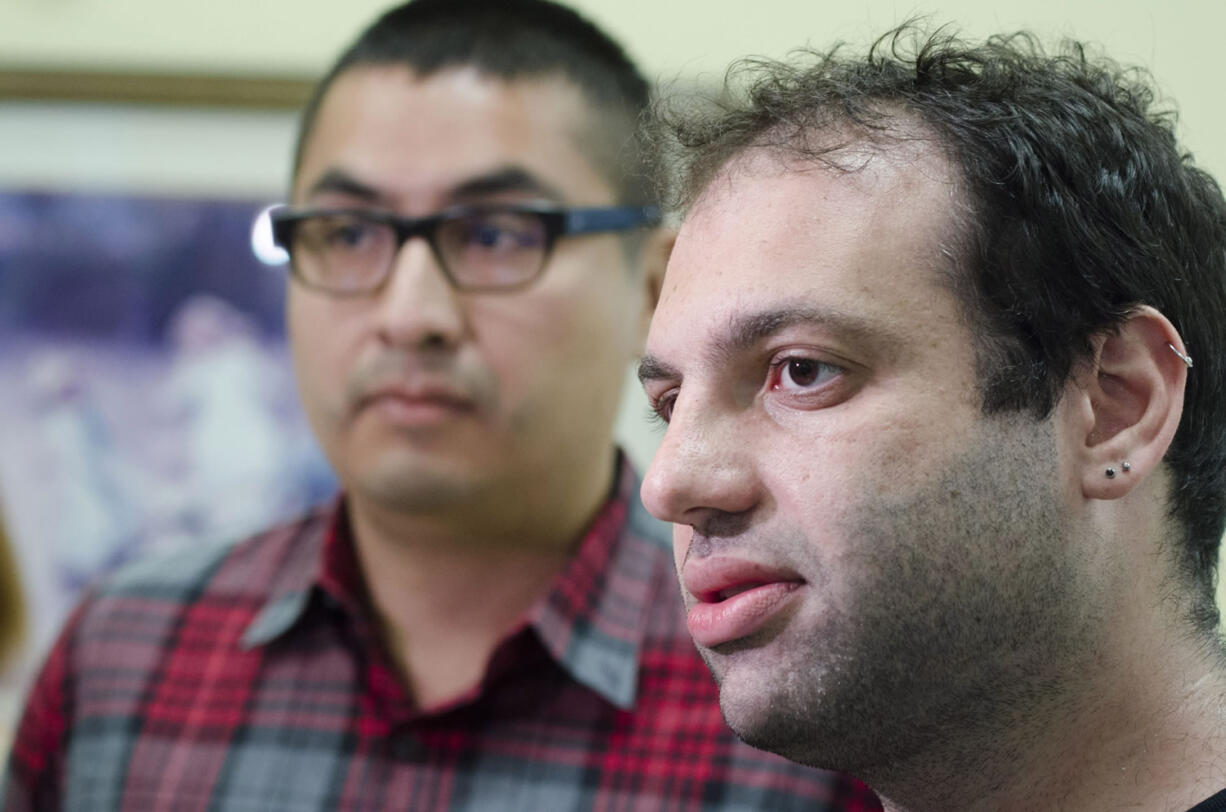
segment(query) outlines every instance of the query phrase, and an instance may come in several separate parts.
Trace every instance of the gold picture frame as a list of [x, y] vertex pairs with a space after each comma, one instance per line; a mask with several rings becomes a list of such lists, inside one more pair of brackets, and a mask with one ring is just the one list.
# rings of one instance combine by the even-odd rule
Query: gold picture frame
[[0, 72], [0, 101], [82, 102], [154, 105], [177, 107], [211, 107], [272, 110], [298, 110], [307, 102], [316, 79], [291, 76], [229, 75], [139, 72], [135, 71], [43, 69], [1, 67]]

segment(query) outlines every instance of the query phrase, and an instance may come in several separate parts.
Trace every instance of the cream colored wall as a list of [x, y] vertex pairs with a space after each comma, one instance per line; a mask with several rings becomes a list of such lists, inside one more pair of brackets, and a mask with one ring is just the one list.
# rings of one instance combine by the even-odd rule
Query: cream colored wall
[[[1161, 3], [1132, 0], [959, 0], [908, 2], [871, 0], [573, 0], [623, 41], [650, 73], [664, 80], [719, 77], [729, 59], [751, 53], [778, 57], [807, 42], [820, 47], [837, 38], [860, 43], [909, 16], [924, 14], [939, 22], [956, 21], [970, 36], [1027, 27], [1046, 37], [1073, 36], [1100, 44], [1118, 59], [1150, 67], [1164, 92], [1180, 103], [1182, 137], [1202, 165], [1226, 180], [1226, 124], [1216, 62], [1226, 15], [1226, 4], [1210, 0], [1171, 0]], [[317, 74], [362, 25], [387, 4], [381, 0], [208, 0], [0, 0], [0, 65], [94, 67], [245, 73]], [[275, 198], [283, 187], [293, 126], [292, 116], [92, 109], [36, 105], [0, 104], [0, 186], [85, 187], [245, 194]], [[618, 428], [638, 462], [648, 459], [658, 440], [641, 418], [646, 407], [631, 384]]]
[[[1149, 65], [1184, 108], [1186, 140], [1209, 168], [1226, 171], [1226, 144], [1215, 138], [1226, 122], [1219, 98], [1216, 70], [1209, 63], [1220, 47], [1218, 33], [1226, 19], [1226, 4], [1210, 0], [1031, 0], [1025, 4], [1012, 0], [922, 0], [915, 2], [884, 0], [574, 0], [576, 4], [621, 37], [649, 70], [664, 76], [720, 73], [730, 59], [750, 52], [778, 56], [807, 40], [820, 46], [836, 38], [861, 40], [918, 11], [940, 21], [955, 20], [973, 35], [1028, 26], [1045, 35], [1071, 34], [1106, 45], [1116, 57]], [[0, 63], [91, 66], [97, 65], [314, 74], [385, 3], [380, 0], [348, 0], [344, 3], [294, 0], [3, 0], [0, 4]]]

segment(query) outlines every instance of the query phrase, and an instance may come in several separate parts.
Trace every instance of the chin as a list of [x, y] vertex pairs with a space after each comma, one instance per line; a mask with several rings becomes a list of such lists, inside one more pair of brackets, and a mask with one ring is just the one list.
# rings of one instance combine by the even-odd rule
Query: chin
[[395, 459], [382, 460], [383, 464], [371, 467], [352, 479], [352, 489], [392, 509], [405, 512], [437, 512], [455, 504], [469, 510], [484, 491], [484, 480], [477, 472], [468, 470], [447, 460], [422, 459], [418, 454], [409, 459], [396, 455]]
[[793, 707], [787, 701], [777, 697], [763, 696], [748, 708], [741, 697], [727, 701], [721, 691], [721, 710], [728, 726], [743, 742], [755, 748], [776, 754], [794, 762], [817, 768], [853, 772], [865, 763], [860, 742], [865, 731], [859, 731], [849, 736], [845, 735], [837, 721], [831, 720], [828, 728], [826, 714], [819, 708], [803, 710]]
[[842, 700], [837, 697], [848, 693], [835, 687], [842, 681], [830, 663], [801, 663], [784, 661], [773, 650], [745, 650], [730, 655], [703, 652], [720, 688], [720, 707], [726, 723], [742, 741], [756, 748], [777, 754], [795, 762], [824, 769], [849, 770], [864, 763], [866, 737], [872, 738], [857, 710], [853, 691]]
[[[796, 717], [779, 708], [760, 707], [748, 709], [741, 699], [727, 700], [721, 692], [721, 710], [728, 727], [745, 743], [758, 749], [774, 753], [795, 762], [817, 767], [828, 768], [832, 767], [830, 755], [816, 752], [814, 730], [816, 720]], [[770, 701], [769, 697], [762, 697], [767, 705]]]

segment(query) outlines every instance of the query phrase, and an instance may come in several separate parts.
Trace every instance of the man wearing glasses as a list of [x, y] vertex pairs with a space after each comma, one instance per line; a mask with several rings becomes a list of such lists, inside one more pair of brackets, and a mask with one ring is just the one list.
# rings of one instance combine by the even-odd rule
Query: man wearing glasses
[[665, 537], [637, 501], [637, 479], [610, 440], [625, 363], [638, 354], [668, 249], [636, 130], [649, 88], [618, 47], [575, 13], [541, 0], [421, 0], [391, 11], [372, 26], [328, 74], [304, 117], [290, 204], [271, 215], [275, 238], [293, 257], [287, 320], [301, 396], [315, 433], [344, 486], [344, 495], [325, 511], [233, 547], [146, 565], [105, 586], [74, 615], [32, 694], [7, 776], [6, 809], [100, 809], [863, 809], [877, 804], [859, 785], [749, 749], [724, 728], [709, 679], [685, 632]]

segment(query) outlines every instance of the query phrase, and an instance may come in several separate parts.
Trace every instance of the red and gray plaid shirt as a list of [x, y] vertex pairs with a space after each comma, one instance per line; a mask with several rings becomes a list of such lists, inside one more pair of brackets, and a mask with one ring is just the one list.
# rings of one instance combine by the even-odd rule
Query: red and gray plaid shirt
[[72, 615], [32, 691], [5, 776], [3, 806], [7, 810], [384, 810], [855, 810], [880, 809], [874, 796], [851, 779], [794, 765], [739, 743], [720, 719], [715, 686], [685, 632], [666, 531], [641, 510], [634, 474], [624, 465], [618, 495], [604, 507], [550, 592], [497, 648], [478, 690], [429, 715], [417, 711], [375, 635], [342, 504], [232, 547], [200, 550], [129, 569], [94, 594]]

